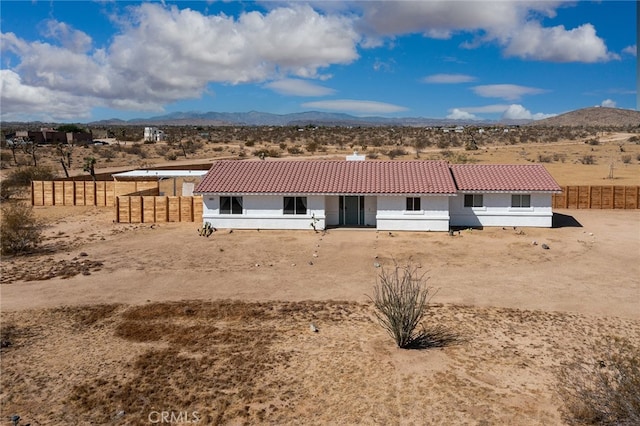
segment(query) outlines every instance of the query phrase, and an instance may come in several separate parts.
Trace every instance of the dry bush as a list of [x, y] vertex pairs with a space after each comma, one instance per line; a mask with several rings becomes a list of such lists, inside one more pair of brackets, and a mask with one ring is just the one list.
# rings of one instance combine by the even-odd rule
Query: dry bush
[[593, 155], [584, 155], [580, 160], [582, 164], [587, 165], [591, 165], [595, 164], [595, 159]]
[[287, 148], [287, 152], [292, 155], [302, 154], [303, 152], [302, 150], [298, 145]]
[[631, 162], [632, 156], [630, 155], [623, 155], [621, 158], [622, 162], [625, 164], [629, 164]]
[[589, 360], [575, 360], [560, 371], [558, 391], [564, 403], [563, 414], [567, 423], [575, 425], [640, 425], [640, 348], [632, 346], [629, 341], [618, 339], [601, 343], [593, 352], [601, 355]]
[[427, 278], [423, 274], [419, 274], [416, 266], [409, 265], [402, 267], [396, 265], [390, 272], [383, 268], [378, 277], [378, 282], [374, 288], [374, 296], [370, 298], [374, 305], [376, 317], [382, 326], [391, 336], [400, 348], [413, 348], [425, 338], [422, 333], [416, 333], [416, 329], [427, 313], [430, 289], [426, 285]]
[[548, 163], [552, 162], [553, 157], [551, 155], [543, 154], [538, 154], [538, 162], [543, 163]]
[[42, 241], [42, 226], [36, 219], [33, 214], [33, 210], [31, 206], [24, 203], [5, 203], [1, 209], [2, 215], [2, 219], [0, 227], [0, 245], [2, 254], [11, 254], [15, 255], [30, 252]]
[[396, 158], [396, 157], [405, 155], [408, 153], [402, 148], [393, 148], [386, 153], [389, 158], [392, 159]]

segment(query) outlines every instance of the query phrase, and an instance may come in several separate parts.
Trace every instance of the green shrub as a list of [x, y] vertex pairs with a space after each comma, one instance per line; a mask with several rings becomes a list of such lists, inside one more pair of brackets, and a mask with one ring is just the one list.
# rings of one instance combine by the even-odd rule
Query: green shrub
[[0, 226], [0, 244], [2, 254], [22, 254], [32, 251], [42, 240], [42, 225], [33, 217], [33, 210], [31, 206], [24, 203], [5, 203], [2, 208], [2, 222]]

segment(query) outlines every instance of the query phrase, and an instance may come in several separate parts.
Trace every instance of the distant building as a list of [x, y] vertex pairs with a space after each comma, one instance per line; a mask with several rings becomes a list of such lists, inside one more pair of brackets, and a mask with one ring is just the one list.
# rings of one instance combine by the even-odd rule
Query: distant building
[[155, 142], [164, 141], [166, 136], [164, 132], [155, 127], [145, 127], [144, 132], [144, 141]]
[[75, 133], [71, 132], [63, 132], [47, 128], [43, 128], [39, 131], [17, 131], [15, 135], [16, 139], [20, 138], [26, 140], [39, 144], [88, 144], [93, 140], [93, 136], [91, 132], [79, 132]]

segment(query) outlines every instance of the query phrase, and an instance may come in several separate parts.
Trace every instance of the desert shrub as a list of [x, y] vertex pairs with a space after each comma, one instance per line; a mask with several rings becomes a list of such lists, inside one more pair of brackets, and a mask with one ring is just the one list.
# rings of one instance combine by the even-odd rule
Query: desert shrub
[[559, 385], [558, 391], [563, 402], [563, 414], [568, 424], [593, 425], [640, 425], [640, 349], [631, 345], [628, 341], [620, 339], [614, 339], [594, 348], [593, 352], [601, 355], [589, 360], [576, 359], [562, 368], [558, 376]]
[[367, 153], [366, 156], [369, 159], [378, 159], [379, 157], [379, 156], [378, 152], [374, 151]]
[[116, 158], [117, 155], [115, 151], [110, 147], [100, 147], [94, 146], [93, 151], [98, 157], [106, 159], [111, 159]]
[[632, 156], [627, 154], [622, 156], [621, 159], [623, 163], [628, 164], [631, 162]]
[[287, 152], [292, 155], [302, 154], [303, 153], [302, 149], [298, 146], [295, 146], [287, 148]]
[[51, 168], [44, 166], [28, 166], [18, 168], [9, 173], [9, 174], [5, 180], [9, 185], [25, 187], [30, 185], [32, 181], [47, 180], [52, 180], [56, 178]]
[[551, 162], [553, 158], [551, 155], [543, 154], [538, 154], [538, 162], [543, 163], [549, 163]]
[[133, 155], [139, 156], [141, 158], [145, 158], [147, 157], [146, 153], [143, 149], [141, 144], [137, 143], [132, 144], [132, 145], [124, 147], [122, 150], [127, 153]]
[[595, 139], [592, 138], [585, 141], [586, 144], [594, 146], [599, 144], [600, 143], [599, 140]]
[[639, 161], [640, 161], [640, 153], [636, 155], [636, 160]]
[[173, 161], [177, 160], [177, 153], [173, 151], [170, 151], [172, 152], [168, 152], [165, 156], [165, 159], [169, 161]]
[[213, 151], [216, 152], [222, 152], [224, 149], [225, 148], [221, 146], [217, 146], [213, 148]]
[[636, 135], [634, 135], [628, 139], [628, 142], [635, 143], [637, 144], [640, 143], [640, 136]]
[[593, 155], [584, 155], [580, 160], [582, 164], [587, 165], [591, 165], [595, 164], [595, 159]]
[[267, 148], [263, 149], [255, 150], [253, 154], [256, 156], [263, 158], [270, 157], [276, 158], [280, 157], [280, 151], [276, 149], [265, 149]]
[[166, 145], [159, 145], [155, 147], [156, 153], [158, 155], [164, 157], [168, 153], [170, 148]]
[[423, 339], [424, 333], [416, 333], [417, 327], [427, 313], [429, 289], [426, 285], [427, 278], [417, 272], [417, 267], [409, 265], [402, 267], [395, 265], [394, 269], [388, 272], [384, 267], [378, 277], [378, 281], [374, 288], [374, 295], [371, 299], [375, 308], [375, 315], [382, 326], [390, 335], [400, 348], [412, 348]]
[[441, 149], [445, 149], [449, 147], [450, 146], [450, 142], [448, 139], [444, 138], [440, 138], [436, 143], [437, 148]]
[[282, 151], [283, 150], [287, 149], [287, 144], [285, 142], [281, 142], [279, 143], [279, 147]]
[[307, 143], [305, 147], [306, 151], [310, 153], [313, 153], [318, 150], [319, 146], [319, 144], [318, 143], [314, 141], [311, 141]]
[[391, 159], [393, 159], [397, 157], [398, 156], [406, 155], [408, 153], [402, 148], [393, 148], [387, 152], [387, 156]]
[[2, 222], [0, 226], [0, 244], [2, 254], [20, 254], [28, 252], [34, 249], [42, 240], [42, 225], [34, 218], [32, 207], [24, 203], [5, 203], [2, 208]]
[[565, 162], [566, 158], [566, 154], [556, 153], [554, 153], [553, 156], [553, 161], [559, 161], [563, 163]]
[[253, 147], [255, 144], [255, 142], [250, 140], [251, 141], [245, 141], [244, 144], [245, 147]]
[[13, 156], [12, 155], [9, 151], [4, 151], [4, 150], [0, 152], [0, 161], [3, 163], [9, 163], [13, 160]]

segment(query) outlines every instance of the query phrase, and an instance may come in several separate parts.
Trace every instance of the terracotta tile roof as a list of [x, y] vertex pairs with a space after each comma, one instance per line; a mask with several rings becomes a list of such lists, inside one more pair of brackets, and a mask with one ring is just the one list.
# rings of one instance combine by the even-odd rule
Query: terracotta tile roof
[[456, 194], [456, 188], [447, 163], [443, 161], [335, 161], [331, 160], [305, 161], [280, 160], [248, 161], [224, 160], [215, 162], [203, 180], [194, 191], [200, 193], [236, 194], [245, 193], [310, 194]]
[[561, 191], [561, 189], [554, 179], [542, 165], [476, 165], [461, 164], [450, 166], [457, 188], [462, 191]]

